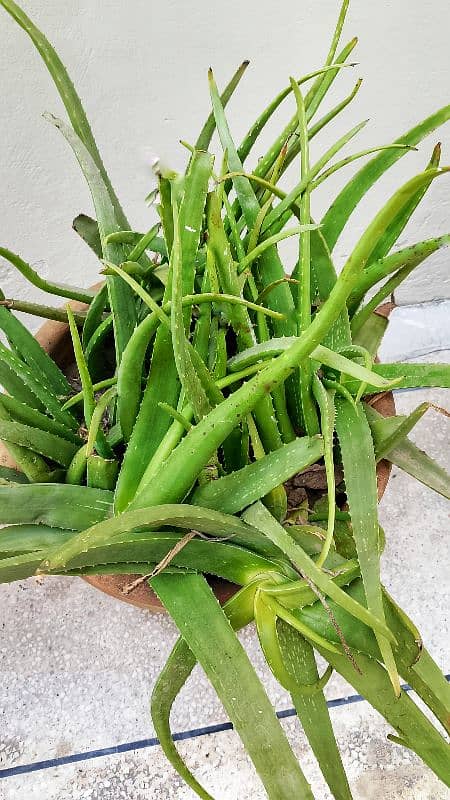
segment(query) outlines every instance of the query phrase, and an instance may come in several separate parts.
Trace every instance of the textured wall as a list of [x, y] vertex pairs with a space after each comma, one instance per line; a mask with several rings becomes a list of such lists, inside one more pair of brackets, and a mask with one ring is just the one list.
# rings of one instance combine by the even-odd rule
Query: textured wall
[[[193, 141], [209, 108], [206, 69], [212, 63], [219, 83], [223, 84], [240, 60], [249, 57], [252, 63], [230, 108], [230, 122], [237, 140], [263, 105], [285, 84], [290, 74], [298, 75], [321, 66], [338, 10], [338, 0], [287, 0], [283, 3], [204, 0], [193, 3], [146, 0], [45, 0], [23, 0], [26, 10], [55, 44], [83, 99], [107, 167], [135, 227], [144, 229], [152, 223], [143, 200], [152, 184], [150, 161], [155, 153], [174, 168], [182, 168], [186, 156], [177, 139]], [[61, 115], [61, 104], [48, 75], [30, 41], [4, 11], [0, 9], [2, 100], [0, 111], [2, 138], [0, 173], [1, 201], [1, 242], [33, 262], [43, 261], [47, 275], [79, 283], [93, 282], [98, 266], [71, 229], [71, 220], [79, 211], [91, 211], [91, 201], [77, 166], [61, 135], [40, 117], [45, 109]], [[360, 75], [364, 84], [352, 107], [333, 129], [333, 140], [365, 117], [372, 120], [350, 147], [355, 151], [371, 145], [388, 143], [419, 120], [450, 101], [448, 33], [450, 14], [447, 0], [376, 0], [352, 0], [343, 38], [347, 40], [357, 33], [361, 39], [354, 56], [359, 66], [342, 72], [324, 109], [343, 98]], [[420, 147], [420, 152], [407, 155], [366, 198], [339, 242], [336, 261], [340, 264], [371, 216], [398, 184], [426, 164], [436, 139], [443, 139], [443, 163], [450, 163], [449, 124]], [[450, 177], [437, 180], [400, 244], [450, 231]], [[411, 277], [396, 299], [405, 304], [450, 297], [449, 251], [442, 251]], [[3, 264], [0, 283], [7, 296], [39, 297]], [[330, 187], [313, 198], [316, 218], [329, 206]], [[313, 157], [332, 140], [326, 132], [314, 141]], [[282, 123], [292, 112], [292, 101], [286, 101], [280, 116]], [[260, 154], [271, 133], [262, 138], [255, 155]], [[286, 249], [286, 260], [292, 261], [293, 251]], [[350, 175], [350, 168], [333, 187]]]

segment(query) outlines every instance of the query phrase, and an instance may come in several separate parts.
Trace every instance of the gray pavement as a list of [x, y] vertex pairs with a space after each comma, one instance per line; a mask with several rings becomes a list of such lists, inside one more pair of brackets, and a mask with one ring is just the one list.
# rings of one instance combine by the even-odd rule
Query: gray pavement
[[[79, 579], [51, 577], [39, 582], [33, 579], [0, 588], [0, 770], [143, 739], [154, 735], [147, 708], [152, 687], [176, 637], [175, 627], [166, 616], [137, 610], [98, 593]], [[449, 550], [446, 538], [449, 531], [449, 503], [395, 469], [379, 512], [388, 539], [383, 562], [383, 579], [388, 589], [417, 624], [430, 651], [444, 671], [450, 672], [448, 609]], [[121, 800], [191, 800], [196, 796], [181, 783], [157, 746], [0, 779], [0, 800]], [[407, 800], [445, 800], [450, 794], [412, 753], [386, 741], [388, 726], [365, 702], [333, 708], [331, 713], [355, 800]], [[183, 742], [179, 748], [196, 775], [217, 800], [262, 800], [265, 795], [234, 732], [224, 732]], [[171, 729], [179, 731], [227, 721], [224, 711], [200, 670], [196, 670], [174, 706]], [[421, 421], [411, 437], [450, 470], [449, 421], [431, 409]], [[318, 800], [329, 800], [330, 795], [311, 756], [297, 720], [292, 718], [283, 722]], [[253, 629], [249, 628], [241, 637], [278, 710], [290, 707], [289, 699], [266, 670]], [[399, 411], [407, 413], [425, 399], [440, 405], [449, 404], [448, 393], [440, 390], [397, 392], [396, 400]], [[329, 699], [355, 693], [335, 674], [326, 688]], [[442, 352], [432, 360], [444, 360]]]

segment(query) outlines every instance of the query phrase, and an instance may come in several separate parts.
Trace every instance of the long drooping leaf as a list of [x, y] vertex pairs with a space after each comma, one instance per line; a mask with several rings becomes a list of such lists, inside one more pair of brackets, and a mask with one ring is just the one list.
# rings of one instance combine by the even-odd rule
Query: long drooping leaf
[[312, 794], [258, 678], [244, 651], [224, 614], [203, 577], [190, 575], [180, 576], [161, 575], [152, 580], [152, 585], [179, 628], [193, 653], [202, 666], [215, 689], [254, 764], [269, 796], [281, 800], [289, 800], [293, 797], [312, 799]]
[[317, 684], [319, 677], [313, 649], [309, 643], [296, 631], [282, 620], [278, 620], [277, 628], [281, 651], [286, 668], [293, 676], [300, 687], [290, 693], [303, 729], [307, 737], [334, 798], [338, 800], [351, 800], [352, 796], [335, 738], [326, 701], [322, 690], [318, 689], [311, 695], [301, 692], [301, 686]]
[[[123, 249], [120, 245], [105, 245], [104, 240], [108, 234], [119, 229], [121, 225], [105, 179], [91, 153], [84, 143], [70, 127], [60, 120], [47, 113], [46, 118], [60, 130], [71, 147], [82, 170], [89, 187], [94, 205], [98, 223], [104, 257], [115, 264], [123, 261], [125, 255]], [[128, 286], [114, 276], [107, 276], [107, 282], [109, 301], [113, 315], [117, 363], [120, 363], [122, 353], [131, 335], [136, 323], [136, 307], [132, 293]]]
[[237, 471], [197, 488], [191, 500], [194, 504], [223, 511], [225, 513], [234, 514], [256, 501], [281, 484], [319, 459], [323, 454], [323, 444], [321, 438], [305, 438], [297, 439], [290, 443]]

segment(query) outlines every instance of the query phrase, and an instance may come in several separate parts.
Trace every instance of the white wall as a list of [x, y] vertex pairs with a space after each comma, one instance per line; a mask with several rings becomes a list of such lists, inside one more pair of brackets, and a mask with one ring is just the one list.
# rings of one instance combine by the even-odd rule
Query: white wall
[[[229, 110], [232, 129], [238, 141], [256, 114], [289, 79], [321, 66], [338, 10], [339, 0], [287, 0], [283, 3], [204, 0], [193, 2], [141, 0], [45, 0], [23, 0], [27, 12], [46, 33], [63, 58], [84, 102], [106, 164], [135, 228], [146, 229], [151, 223], [144, 199], [152, 184], [150, 161], [154, 153], [175, 168], [182, 168], [186, 156], [177, 139], [194, 140], [209, 108], [206, 69], [211, 63], [221, 86], [243, 58], [250, 57], [252, 63]], [[91, 201], [77, 166], [61, 135], [40, 117], [43, 110], [64, 114], [52, 82], [28, 38], [0, 8], [2, 99], [0, 109], [2, 140], [0, 164], [1, 242], [33, 262], [44, 261], [48, 276], [81, 284], [95, 281], [97, 263], [71, 230], [71, 220], [79, 211], [91, 211]], [[388, 143], [423, 117], [450, 102], [450, 62], [448, 40], [450, 12], [447, 0], [352, 0], [343, 42], [357, 33], [361, 40], [355, 52], [356, 69], [343, 71], [324, 110], [343, 98], [360, 75], [365, 81], [357, 99], [331, 131], [315, 140], [312, 156], [359, 121], [370, 116], [371, 122], [350, 147], [355, 151], [372, 145]], [[420, 147], [420, 152], [407, 155], [367, 197], [341, 239], [337, 251], [340, 264], [373, 213], [401, 182], [424, 166], [437, 139], [443, 141], [443, 163], [450, 163], [449, 123]], [[450, 177], [438, 179], [401, 240], [402, 244], [450, 231]], [[405, 304], [450, 297], [450, 251], [442, 251], [420, 268], [396, 297]], [[0, 284], [7, 296], [40, 297], [2, 263]], [[316, 218], [329, 206], [329, 188], [314, 198]], [[283, 105], [279, 125], [293, 113], [291, 99]], [[254, 155], [259, 155], [272, 136], [264, 136]], [[350, 169], [339, 178], [350, 177]]]

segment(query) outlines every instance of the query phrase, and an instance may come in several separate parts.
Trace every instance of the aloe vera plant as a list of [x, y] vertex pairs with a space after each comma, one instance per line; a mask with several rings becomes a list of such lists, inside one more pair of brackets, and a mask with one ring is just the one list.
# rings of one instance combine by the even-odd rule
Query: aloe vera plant
[[[63, 309], [8, 298], [0, 300], [0, 327], [10, 345], [0, 344], [0, 436], [17, 466], [0, 474], [0, 582], [19, 580], [35, 574], [85, 575], [102, 574], [140, 575], [152, 587], [182, 633], [154, 689], [151, 704], [154, 727], [169, 761], [200, 798], [211, 798], [180, 757], [171, 736], [169, 720], [172, 703], [198, 661], [217, 692], [271, 800], [314, 797], [236, 632], [254, 620], [264, 657], [277, 680], [288, 691], [333, 798], [352, 798], [322, 689], [335, 669], [385, 717], [395, 732], [393, 740], [417, 753], [445, 784], [450, 785], [450, 752], [436, 721], [449, 731], [450, 690], [412, 623], [381, 585], [382, 542], [377, 507], [377, 462], [387, 459], [445, 497], [450, 497], [450, 476], [407, 438], [427, 406], [406, 417], [383, 417], [372, 405], [373, 398], [394, 388], [450, 387], [450, 366], [443, 364], [375, 364], [375, 355], [389, 323], [376, 308], [427, 257], [450, 242], [450, 233], [400, 250], [394, 246], [432, 182], [450, 170], [441, 166], [439, 144], [426, 166], [390, 196], [363, 233], [338, 275], [332, 253], [342, 230], [371, 187], [394, 163], [450, 118], [448, 105], [396, 140], [335, 160], [338, 153], [363, 127], [353, 128], [312, 164], [309, 143], [350, 104], [361, 84], [320, 118], [317, 112], [357, 44], [353, 39], [337, 53], [349, 1], [343, 2], [325, 65], [290, 83], [258, 117], [240, 144], [234, 142], [225, 108], [247, 69], [244, 61], [221, 94], [210, 70], [211, 112], [188, 154], [185, 174], [158, 172], [148, 232], [133, 231], [115, 194], [78, 95], [53, 47], [13, 0], [0, 3], [32, 39], [55, 83], [71, 124], [46, 116], [63, 134], [80, 165], [92, 194], [95, 217], [80, 214], [72, 225], [98, 257], [105, 282], [97, 292], [45, 280], [5, 244], [0, 255], [35, 285], [66, 300]], [[16, 310], [68, 323], [80, 385], [78, 392], [14, 314]], [[364, 157], [369, 161], [346, 183], [320, 222], [312, 217], [314, 189], [335, 172]], [[283, 103], [291, 117], [252, 173], [245, 165], [260, 133]], [[323, 493], [306, 492], [302, 510], [289, 507], [289, 480], [314, 466], [325, 478]], [[221, 608], [207, 582], [212, 575], [235, 583], [235, 594]], [[294, 266], [283, 263], [277, 244], [291, 235], [298, 238], [298, 258]], [[400, 679], [407, 681], [435, 717], [430, 719], [401, 688]], [[298, 158], [298, 179], [292, 189], [281, 188], [280, 178]], [[216, 162], [208, 147], [216, 129], [224, 155]], [[85, 311], [72, 311], [69, 300], [84, 301]], [[316, 653], [329, 664], [319, 676]]]

